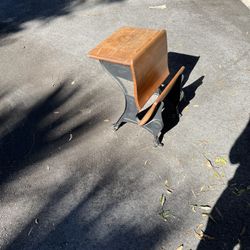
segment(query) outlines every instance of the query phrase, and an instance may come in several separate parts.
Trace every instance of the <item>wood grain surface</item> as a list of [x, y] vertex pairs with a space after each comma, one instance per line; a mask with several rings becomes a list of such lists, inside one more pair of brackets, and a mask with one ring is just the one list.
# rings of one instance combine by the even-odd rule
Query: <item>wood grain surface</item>
[[135, 102], [138, 110], [141, 110], [145, 104], [163, 82], [169, 74], [167, 58], [167, 39], [165, 30], [156, 30], [140, 28], [124, 27], [119, 29], [89, 52], [88, 56], [95, 59], [106, 61], [118, 64], [126, 65], [130, 66], [131, 71], [134, 84], [134, 92]]

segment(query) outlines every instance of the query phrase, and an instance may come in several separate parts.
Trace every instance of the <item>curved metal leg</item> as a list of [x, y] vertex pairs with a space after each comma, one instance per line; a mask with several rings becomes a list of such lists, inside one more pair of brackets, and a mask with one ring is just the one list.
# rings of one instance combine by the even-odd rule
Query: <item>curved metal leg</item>
[[143, 127], [146, 129], [153, 135], [154, 139], [154, 145], [155, 147], [159, 146], [163, 146], [163, 144], [160, 140], [160, 135], [162, 130], [164, 126], [164, 125], [162, 117], [162, 111], [164, 104], [165, 103], [161, 102], [155, 115], [152, 120], [145, 124]]
[[[137, 113], [138, 115], [138, 110], [136, 106], [134, 97], [128, 93], [124, 83], [128, 81], [131, 83], [133, 82], [129, 68], [119, 65], [114, 65], [108, 62], [100, 61], [103, 67], [114, 79], [121, 89], [124, 95], [125, 103], [125, 107], [123, 112], [119, 119], [113, 125], [113, 130], [116, 131], [120, 128], [123, 123], [129, 122], [137, 124], [138, 122]], [[163, 123], [162, 116], [163, 102], [161, 102], [153, 118], [146, 124], [142, 127], [149, 131], [153, 135], [154, 139], [154, 146], [163, 146], [163, 143], [160, 142], [160, 135], [164, 125]], [[159, 87], [159, 94], [161, 90]]]
[[122, 123], [130, 122], [133, 123], [137, 123], [137, 118], [136, 116], [138, 111], [137, 110], [137, 106], [136, 108], [134, 97], [133, 97], [129, 95], [124, 95], [125, 99], [125, 106], [124, 111], [123, 113], [115, 124], [113, 124], [113, 128], [115, 131], [118, 130]]

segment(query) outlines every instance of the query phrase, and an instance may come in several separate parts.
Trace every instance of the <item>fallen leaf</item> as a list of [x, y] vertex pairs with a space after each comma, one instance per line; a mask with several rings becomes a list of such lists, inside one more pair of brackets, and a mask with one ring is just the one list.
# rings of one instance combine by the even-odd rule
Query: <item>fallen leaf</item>
[[69, 138], [68, 142], [69, 141], [71, 141], [73, 137], [72, 133], [70, 133]]
[[216, 171], [215, 170], [213, 176], [217, 178], [222, 178], [220, 174]]
[[195, 230], [194, 229], [195, 235], [199, 240], [204, 240], [208, 239], [211, 240], [215, 239], [215, 238], [211, 236], [206, 234], [201, 230], [199, 231], [201, 232], [198, 232]]
[[199, 206], [196, 204], [191, 204], [192, 210], [195, 214], [196, 212], [196, 208]]
[[75, 81], [73, 81], [72, 80], [71, 85], [74, 85], [75, 83]]
[[160, 199], [160, 203], [162, 207], [164, 206], [166, 199], [165, 195], [163, 194], [162, 194]]
[[209, 217], [209, 214], [207, 213], [202, 213], [202, 217]]
[[166, 220], [170, 217], [176, 217], [172, 215], [170, 211], [171, 210], [164, 210], [160, 212], [159, 215], [165, 220], [163, 221], [168, 221]]
[[104, 122], [109, 122], [109, 119], [105, 119]]
[[247, 191], [249, 190], [247, 188], [243, 188], [239, 189], [235, 187], [235, 189], [233, 191], [234, 194], [238, 196], [240, 196]]
[[214, 208], [221, 218], [223, 218], [223, 216], [219, 209], [216, 207], [214, 207]]
[[166, 190], [168, 194], [172, 194], [173, 190], [169, 188], [166, 189], [168, 190]]
[[33, 227], [31, 227], [28, 233], [28, 235], [29, 237], [33, 229]]
[[194, 231], [196, 238], [199, 238], [197, 239], [202, 240], [203, 236], [203, 231], [199, 232], [198, 233], [195, 229]]
[[223, 166], [227, 164], [227, 161], [224, 157], [220, 156], [221, 157], [217, 157], [215, 160], [215, 163], [218, 165]]
[[144, 164], [145, 165], [147, 165], [149, 162], [149, 160], [146, 160]]
[[209, 217], [212, 221], [216, 223], [216, 221], [210, 213], [202, 213], [202, 216], [205, 217]]
[[191, 191], [195, 198], [197, 197], [194, 191], [192, 189]]
[[165, 186], [169, 187], [169, 183], [168, 180], [165, 180], [165, 184], [164, 182]]
[[182, 244], [178, 247], [177, 248], [176, 250], [183, 250], [183, 244]]
[[207, 205], [200, 205], [200, 207], [199, 205], [200, 209], [206, 210], [207, 211], [211, 209], [211, 206]]
[[173, 190], [169, 185], [169, 184], [168, 180], [165, 180], [165, 183], [164, 183], [167, 189], [167, 193], [170, 194], [174, 191]]
[[151, 9], [166, 9], [167, 7], [165, 3], [164, 5], [150, 6], [148, 7]]
[[207, 161], [206, 160], [206, 165], [209, 169], [213, 169], [214, 167], [211, 161], [211, 159], [210, 161], [207, 157], [206, 159]]
[[240, 236], [244, 235], [246, 231], [246, 226], [243, 226], [243, 227], [241, 231]]
[[199, 224], [196, 228], [197, 232], [199, 229], [200, 231], [203, 226], [202, 222], [201, 224]]
[[216, 238], [214, 237], [213, 237], [209, 235], [208, 235], [203, 232], [203, 238], [202, 236], [203, 240], [205, 239], [214, 240]]
[[193, 105], [193, 107], [200, 107], [198, 106], [200, 105], [197, 104]]

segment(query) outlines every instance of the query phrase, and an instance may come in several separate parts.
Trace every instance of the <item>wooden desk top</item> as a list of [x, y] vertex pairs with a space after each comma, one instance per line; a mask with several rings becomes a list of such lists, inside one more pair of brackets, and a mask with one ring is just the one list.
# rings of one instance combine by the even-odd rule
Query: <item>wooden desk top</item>
[[110, 36], [99, 44], [93, 49], [88, 53], [88, 56], [95, 59], [102, 60], [125, 65], [131, 65], [132, 61], [136, 58], [138, 54], [142, 53], [143, 50], [163, 32], [166, 32], [163, 30], [155, 30], [142, 28], [122, 27], [116, 31]]
[[138, 110], [141, 110], [145, 104], [167, 77], [169, 73], [167, 58], [167, 39], [165, 30], [155, 30], [140, 28], [124, 27], [119, 29], [89, 52], [88, 56], [92, 58], [96, 59], [129, 66], [130, 67], [134, 85], [134, 94], [135, 100]]

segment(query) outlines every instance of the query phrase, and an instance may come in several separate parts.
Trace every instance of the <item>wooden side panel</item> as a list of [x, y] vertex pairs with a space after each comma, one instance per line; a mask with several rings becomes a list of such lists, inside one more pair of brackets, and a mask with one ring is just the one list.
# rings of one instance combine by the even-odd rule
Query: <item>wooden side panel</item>
[[151, 40], [148, 44], [136, 57], [132, 62], [131, 68], [134, 84], [134, 93], [136, 104], [139, 110], [143, 109], [142, 108], [148, 100], [167, 77], [169, 73], [167, 58], [167, 42], [166, 31], [162, 30], [159, 34], [153, 41]]

